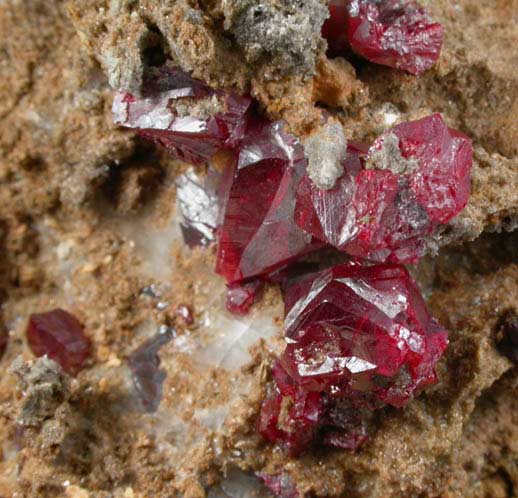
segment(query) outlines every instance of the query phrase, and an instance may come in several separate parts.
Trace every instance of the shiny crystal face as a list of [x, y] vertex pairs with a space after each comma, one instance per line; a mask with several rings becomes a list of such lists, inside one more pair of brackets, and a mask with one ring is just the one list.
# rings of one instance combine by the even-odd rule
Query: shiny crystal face
[[[307, 447], [317, 433], [325, 434], [324, 441], [332, 445], [353, 450], [366, 440], [366, 432], [361, 410], [371, 411], [384, 405], [402, 406], [424, 387], [436, 381], [435, 366], [447, 344], [447, 334], [429, 314], [417, 287], [403, 266], [391, 264], [367, 266], [354, 261], [288, 283], [283, 290], [286, 310], [285, 325], [288, 345], [272, 372], [278, 392], [263, 403], [259, 428], [267, 439], [285, 443], [292, 453], [297, 453]], [[298, 440], [303, 426], [305, 436], [304, 441]]]
[[200, 246], [207, 246], [214, 241], [218, 220], [219, 210], [217, 190], [220, 178], [214, 170], [210, 170], [208, 175], [204, 177], [196, 173], [194, 169], [190, 169], [176, 179], [177, 204], [180, 216], [180, 226], [185, 243], [190, 247]]
[[255, 279], [249, 282], [233, 284], [229, 285], [227, 289], [226, 304], [226, 309], [232, 313], [240, 315], [246, 315], [249, 311], [252, 305], [261, 297], [264, 286], [264, 281], [260, 279]]
[[344, 174], [331, 190], [319, 190], [306, 175], [298, 185], [295, 218], [299, 226], [316, 238], [352, 255], [376, 261], [386, 261], [414, 263], [423, 255], [425, 238], [433, 232], [436, 227], [449, 221], [465, 207], [470, 194], [470, 174], [472, 163], [472, 150], [471, 141], [461, 133], [447, 127], [438, 113], [420, 120], [400, 124], [377, 139], [369, 148], [360, 144], [349, 144], [344, 165]]
[[233, 148], [243, 136], [246, 128], [247, 113], [252, 100], [226, 91], [214, 90], [189, 76], [178, 68], [164, 66], [146, 78], [144, 95], [140, 98], [127, 93], [116, 94], [113, 105], [114, 122], [122, 126], [138, 130], [139, 135], [167, 148], [177, 157], [191, 164], [201, 164], [207, 161], [218, 151]]
[[444, 32], [442, 25], [433, 21], [423, 8], [412, 0], [331, 0], [329, 5], [330, 17], [324, 25], [322, 34], [327, 40], [331, 53], [343, 53], [349, 47], [359, 55], [372, 62], [402, 70], [418, 75], [430, 68], [439, 58]]
[[83, 367], [91, 352], [91, 343], [84, 333], [83, 327], [73, 315], [61, 309], [57, 309], [44, 313], [30, 315], [27, 331], [27, 339], [32, 352], [38, 357], [46, 355], [51, 359], [57, 362], [69, 374], [76, 375]]
[[296, 187], [305, 170], [306, 163], [300, 143], [291, 135], [284, 132], [280, 123], [261, 121], [250, 128], [238, 149], [232, 166], [226, 170], [223, 183], [229, 186], [228, 193], [222, 204], [224, 209], [221, 224], [218, 231], [218, 249], [216, 271], [223, 276], [231, 283], [266, 274], [320, 245], [312, 242], [312, 237], [297, 226], [294, 219], [295, 197]]

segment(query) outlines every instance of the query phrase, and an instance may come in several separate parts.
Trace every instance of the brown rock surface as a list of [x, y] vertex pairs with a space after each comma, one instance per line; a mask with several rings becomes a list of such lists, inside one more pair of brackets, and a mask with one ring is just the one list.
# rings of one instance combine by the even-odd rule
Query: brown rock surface
[[[0, 380], [0, 496], [22, 498], [81, 497], [248, 497], [242, 486], [250, 479], [237, 471], [287, 472], [300, 489], [319, 496], [404, 497], [514, 497], [518, 488], [518, 455], [516, 369], [495, 347], [494, 328], [502, 313], [518, 307], [518, 232], [487, 233], [516, 227], [518, 204], [518, 8], [514, 0], [429, 0], [426, 5], [445, 26], [446, 42], [439, 64], [419, 78], [355, 61], [327, 60], [318, 33], [320, 2], [311, 0], [295, 20], [292, 1], [267, 2], [269, 15], [305, 24], [307, 44], [295, 40], [285, 55], [286, 40], [273, 37], [261, 48], [250, 42], [262, 26], [248, 30], [246, 14], [254, 2], [113, 0], [77, 1], [8, 0], [0, 3], [0, 319], [10, 335]], [[435, 314], [451, 332], [451, 343], [439, 369], [440, 382], [402, 410], [388, 410], [379, 416], [372, 441], [356, 455], [337, 452], [308, 454], [294, 461], [256, 437], [254, 425], [260, 400], [268, 383], [272, 355], [282, 347], [279, 290], [271, 286], [249, 317], [237, 323], [222, 311], [225, 285], [213, 274], [213, 249], [188, 251], [181, 244], [174, 216], [175, 176], [186, 167], [111, 125], [112, 87], [138, 90], [143, 64], [158, 64], [167, 56], [209, 83], [251, 92], [270, 116], [283, 118], [301, 135], [320, 124], [323, 106], [340, 120], [349, 139], [371, 139], [393, 123], [438, 111], [475, 141], [473, 192], [468, 208], [429, 245], [440, 254], [423, 262], [417, 271]], [[22, 429], [18, 423], [27, 404], [17, 376], [7, 372], [17, 358], [31, 359], [24, 340], [27, 315], [60, 306], [75, 313], [83, 322], [94, 345], [94, 361], [34, 424]], [[177, 325], [177, 337], [159, 353], [167, 375], [163, 402], [155, 415], [139, 413], [125, 357], [162, 325]], [[175, 313], [178, 303], [194, 310], [195, 324], [179, 323]], [[450, 242], [475, 239], [455, 247], [438, 248]], [[155, 292], [141, 292], [154, 283]]]

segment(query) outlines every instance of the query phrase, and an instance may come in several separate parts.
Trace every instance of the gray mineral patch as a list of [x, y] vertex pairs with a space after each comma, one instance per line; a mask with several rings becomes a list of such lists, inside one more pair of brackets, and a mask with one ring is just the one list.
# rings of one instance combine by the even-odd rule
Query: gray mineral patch
[[343, 175], [344, 168], [343, 163], [346, 157], [347, 142], [341, 124], [335, 121], [328, 121], [318, 132], [305, 139], [303, 143], [305, 154], [308, 161], [308, 172], [309, 176], [316, 186], [322, 189], [329, 189], [333, 187], [337, 179]]
[[256, 2], [249, 1], [235, 2], [235, 21], [230, 23], [230, 31], [234, 34], [239, 45], [244, 48], [248, 60], [252, 61], [265, 57], [273, 57], [272, 62], [289, 71], [301, 73], [312, 73], [314, 69], [316, 56], [322, 41], [320, 32], [322, 25], [328, 14], [327, 6], [319, 0], [305, 0], [301, 1], [287, 0], [271, 1]]
[[200, 99], [184, 98], [175, 100], [173, 105], [175, 113], [179, 117], [185, 117], [189, 116], [201, 119], [206, 119], [218, 113], [222, 113], [227, 111], [227, 107], [224, 98], [221, 98], [216, 95], [209, 97]]
[[68, 378], [59, 365], [46, 357], [41, 357], [29, 362], [24, 362], [22, 358], [18, 357], [11, 366], [9, 371], [18, 377], [23, 397], [23, 401], [20, 415], [18, 421], [21, 425], [32, 426], [38, 426], [47, 418], [51, 417], [55, 411], [70, 395]]
[[366, 168], [370, 169], [389, 170], [396, 174], [410, 174], [418, 168], [418, 161], [413, 158], [406, 159], [402, 157], [399, 147], [399, 138], [393, 133], [387, 133], [378, 140], [376, 142], [369, 152], [369, 155], [366, 161]]

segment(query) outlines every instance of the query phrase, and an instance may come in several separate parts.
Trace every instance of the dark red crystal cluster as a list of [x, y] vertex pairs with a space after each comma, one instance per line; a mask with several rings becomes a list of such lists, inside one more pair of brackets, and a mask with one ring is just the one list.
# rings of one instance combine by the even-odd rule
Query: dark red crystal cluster
[[414, 263], [423, 255], [425, 239], [440, 225], [448, 222], [466, 206], [470, 192], [470, 173], [472, 161], [472, 142], [462, 133], [447, 127], [438, 113], [420, 120], [400, 124], [377, 139], [370, 147], [360, 144], [349, 144], [344, 165], [344, 173], [333, 189], [323, 190], [316, 187], [308, 176], [304, 177], [298, 186], [295, 218], [298, 225], [316, 238], [352, 255], [376, 261]]
[[[471, 141], [461, 133], [448, 127], [439, 114], [397, 125], [369, 145], [350, 142], [342, 155], [343, 173], [329, 190], [319, 189], [310, 178], [304, 146], [278, 122], [270, 122], [251, 113], [250, 101], [223, 91], [213, 91], [177, 70], [160, 69], [158, 79], [148, 97], [118, 96], [114, 108], [119, 123], [141, 129], [141, 134], [172, 149], [177, 156], [195, 164], [226, 148], [226, 165], [218, 187], [217, 258], [216, 271], [227, 279], [227, 310], [244, 315], [260, 295], [265, 280], [281, 284], [285, 305], [286, 349], [273, 367], [274, 383], [261, 408], [257, 429], [267, 440], [284, 445], [292, 455], [297, 455], [316, 441], [332, 447], [355, 450], [367, 439], [369, 421], [375, 411], [385, 406], [401, 407], [426, 386], [436, 381], [435, 366], [447, 345], [447, 334], [429, 314], [419, 290], [402, 263], [415, 263], [423, 254], [427, 237], [465, 208], [470, 193]], [[359, 2], [348, 3], [346, 11], [337, 1], [331, 4], [349, 24], [368, 12], [362, 31], [369, 33], [369, 22], [382, 27], [372, 28], [381, 38], [384, 33], [411, 33], [424, 25], [422, 10], [414, 10], [416, 26], [409, 28], [410, 2], [400, 2], [400, 11], [393, 2]], [[347, 254], [348, 262], [318, 271], [292, 271], [304, 255], [331, 246]], [[182, 212], [190, 227], [214, 227], [214, 222], [207, 223], [207, 195], [189, 195]], [[199, 127], [190, 129], [188, 138], [177, 126], [177, 120], [186, 119], [186, 107], [192, 108]], [[269, 478], [268, 485], [291, 497], [284, 478]], [[205, 101], [216, 96], [213, 107]], [[154, 116], [166, 116], [162, 122]]]
[[350, 262], [285, 283], [283, 290], [286, 311], [285, 326], [288, 345], [272, 371], [277, 390], [263, 403], [258, 431], [267, 439], [285, 443], [292, 454], [298, 454], [319, 434], [321, 440], [331, 446], [355, 450], [366, 438], [364, 423], [360, 416], [362, 410], [373, 410], [384, 405], [403, 406], [416, 392], [435, 381], [435, 365], [447, 345], [447, 334], [429, 314], [419, 290], [403, 266], [389, 263], [376, 265], [354, 262]]
[[329, 7], [330, 16], [324, 24], [322, 34], [327, 40], [332, 53], [342, 53], [350, 47], [354, 52], [368, 60], [375, 63], [406, 71], [414, 75], [418, 75], [429, 69], [439, 59], [444, 33], [442, 25], [433, 21], [426, 11], [413, 0], [331, 0]]

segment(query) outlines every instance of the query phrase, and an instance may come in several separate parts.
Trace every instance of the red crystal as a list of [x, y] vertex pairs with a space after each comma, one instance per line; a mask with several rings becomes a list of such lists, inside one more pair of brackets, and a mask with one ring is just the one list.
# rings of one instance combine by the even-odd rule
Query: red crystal
[[[472, 156], [471, 141], [460, 132], [447, 127], [438, 113], [420, 120], [400, 124], [377, 139], [369, 149], [359, 144], [349, 144], [344, 165], [344, 173], [331, 190], [319, 190], [306, 175], [298, 185], [295, 218], [298, 225], [313, 236], [352, 255], [379, 261], [407, 262], [415, 263], [424, 252], [425, 237], [431, 234], [438, 224], [448, 222], [466, 206], [469, 197]], [[368, 166], [377, 154], [386, 157], [376, 166]], [[388, 152], [390, 142], [397, 150]]]
[[[404, 159], [416, 158], [420, 166], [415, 172], [409, 175], [410, 188], [415, 193], [416, 199], [425, 209], [431, 220], [436, 223], [447, 223], [466, 206], [470, 193], [470, 175], [472, 164], [472, 144], [469, 138], [457, 130], [447, 127], [440, 114], [437, 113], [419, 120], [399, 124], [392, 131], [399, 140], [399, 149]], [[369, 153], [381, 146], [386, 134], [375, 141]]]
[[147, 78], [144, 84], [144, 94], [142, 98], [126, 93], [117, 93], [113, 103], [114, 122], [128, 128], [137, 129], [139, 135], [170, 150], [179, 158], [189, 163], [198, 164], [206, 162], [219, 150], [233, 148], [243, 137], [247, 122], [247, 112], [251, 103], [251, 98], [239, 96], [231, 92], [213, 89], [194, 79], [180, 69], [163, 66]]
[[347, 30], [346, 30], [348, 15], [347, 4], [346, 0], [330, 0], [328, 5], [329, 9], [329, 16], [324, 23], [322, 27], [322, 35], [328, 42], [329, 51], [333, 54], [339, 53], [344, 51], [348, 48], [349, 44], [347, 37]]
[[291, 135], [284, 132], [280, 123], [258, 122], [249, 127], [245, 138], [238, 148], [233, 165], [227, 168], [223, 183], [229, 186], [226, 197], [222, 203], [222, 223], [218, 230], [218, 248], [216, 272], [224, 276], [229, 283], [239, 282], [256, 276], [265, 274], [321, 245], [312, 242], [312, 237], [297, 226], [294, 220], [295, 188], [304, 173], [306, 163], [301, 144]]
[[293, 393], [287, 396], [277, 393], [266, 399], [262, 403], [258, 425], [258, 432], [266, 439], [272, 442], [280, 442], [286, 447], [292, 456], [296, 456], [309, 446], [317, 434], [318, 424], [323, 414], [323, 400], [320, 393], [298, 389]]
[[293, 455], [297, 455], [316, 440], [328, 446], [351, 450], [359, 448], [367, 439], [366, 423], [371, 413], [385, 405], [400, 407], [407, 403], [417, 392], [436, 381], [435, 366], [447, 345], [447, 334], [429, 314], [419, 290], [404, 267], [396, 264], [388, 264], [368, 266], [364, 263], [350, 262], [285, 283], [283, 290], [286, 316], [285, 323], [288, 343], [284, 352], [272, 369], [276, 392], [265, 399], [262, 405], [258, 425], [259, 433], [267, 440], [283, 444]]
[[228, 286], [226, 298], [226, 307], [229, 312], [236, 314], [245, 315], [250, 311], [251, 306], [261, 297], [264, 286], [264, 281], [260, 279], [255, 279], [249, 282], [232, 284]]
[[369, 266], [352, 262], [311, 275], [285, 287], [284, 294], [286, 310], [285, 327], [290, 341], [281, 359], [282, 367], [295, 384], [311, 391], [327, 392], [334, 397], [345, 397], [356, 400], [361, 405], [379, 401], [396, 406], [405, 404], [416, 391], [435, 381], [434, 367], [447, 345], [447, 334], [429, 314], [419, 290], [406, 269], [402, 265], [386, 264]]
[[32, 352], [39, 357], [46, 355], [51, 359], [59, 363], [64, 370], [70, 374], [75, 375], [83, 368], [85, 362], [90, 355], [91, 345], [89, 338], [85, 336], [83, 327], [73, 315], [61, 309], [56, 309], [51, 311], [39, 314], [32, 314], [29, 319], [27, 331], [27, 339]]
[[352, 49], [358, 54], [372, 62], [403, 70], [415, 75], [419, 75], [431, 67], [439, 57], [442, 45], [444, 31], [442, 25], [433, 21], [423, 8], [418, 5], [414, 0], [348, 0], [347, 36]]

